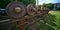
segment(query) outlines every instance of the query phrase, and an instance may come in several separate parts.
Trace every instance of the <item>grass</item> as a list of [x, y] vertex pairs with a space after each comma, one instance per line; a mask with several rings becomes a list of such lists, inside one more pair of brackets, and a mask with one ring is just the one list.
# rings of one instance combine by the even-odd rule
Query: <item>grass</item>
[[48, 13], [52, 13], [51, 14], [56, 16], [55, 19], [56, 22], [55, 22], [57, 25], [58, 26], [54, 29], [59, 30], [60, 30], [60, 11], [51, 11]]

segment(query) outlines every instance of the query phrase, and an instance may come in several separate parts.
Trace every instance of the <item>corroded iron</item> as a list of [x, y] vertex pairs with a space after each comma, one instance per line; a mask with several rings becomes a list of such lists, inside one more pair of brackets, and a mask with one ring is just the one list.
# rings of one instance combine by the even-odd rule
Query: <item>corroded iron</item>
[[36, 8], [31, 4], [30, 3], [27, 7], [27, 13], [30, 15], [35, 15], [36, 11]]
[[[7, 7], [6, 7], [6, 12], [9, 18], [12, 18], [8, 20], [7, 18], [6, 20], [0, 20], [0, 28], [6, 28], [10, 30], [13, 27], [17, 24], [17, 21], [19, 21], [19, 19], [18, 18], [20, 18], [23, 17], [26, 14], [26, 9], [24, 4], [20, 2], [12, 2], [10, 4], [7, 5]], [[17, 19], [18, 19], [18, 20]], [[11, 28], [10, 27], [11, 27]]]
[[19, 18], [23, 17], [26, 13], [26, 9], [24, 4], [20, 2], [13, 2], [9, 4], [8, 4], [6, 9], [7, 15], [11, 17], [12, 18]]
[[[44, 23], [43, 19], [44, 19], [46, 14], [48, 14], [48, 13], [50, 10], [47, 7], [44, 7], [44, 8], [35, 7], [31, 4], [27, 6], [27, 12], [28, 14], [26, 14], [26, 16], [23, 17], [22, 19], [25, 19], [23, 20], [24, 22], [22, 22], [22, 20], [21, 21], [22, 23], [19, 24], [17, 27], [19, 30], [24, 30], [24, 28], [28, 27], [32, 30], [34, 29], [37, 30], [35, 26], [36, 26], [36, 24], [40, 23], [41, 22]], [[41, 17], [41, 19], [37, 19], [36, 21], [34, 21], [32, 19], [37, 16]], [[31, 10], [32, 9], [34, 11], [34, 13]], [[31, 6], [33, 6], [31, 7]], [[35, 8], [35, 9], [34, 9]], [[31, 20], [32, 20], [32, 21]], [[30, 21], [31, 21], [31, 22]]]
[[[37, 7], [32, 4], [30, 4], [26, 7], [23, 3], [16, 1], [18, 2], [13, 2], [7, 5], [6, 12], [9, 18], [10, 16], [11, 19], [7, 21], [0, 21], [1, 25], [0, 23], [0, 26], [6, 27], [11, 27], [15, 25], [16, 25], [17, 30], [24, 30], [25, 26], [26, 27], [32, 28], [30, 29], [32, 30], [34, 29], [37, 30], [35, 26], [37, 24], [41, 22], [44, 23], [43, 18], [45, 18], [45, 15], [49, 13], [48, 12], [51, 10], [46, 7], [42, 8], [43, 7]], [[37, 16], [42, 18], [40, 20], [40, 18], [35, 21], [35, 20], [32, 19], [36, 17]], [[3, 24], [3, 22], [4, 22], [4, 23]], [[4, 25], [5, 25], [6, 26], [4, 26]]]

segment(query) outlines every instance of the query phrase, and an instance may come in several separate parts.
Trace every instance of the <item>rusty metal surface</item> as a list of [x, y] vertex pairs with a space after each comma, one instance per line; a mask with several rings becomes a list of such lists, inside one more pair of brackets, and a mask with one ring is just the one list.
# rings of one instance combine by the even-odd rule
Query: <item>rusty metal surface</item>
[[37, 11], [35, 7], [31, 4], [30, 3], [27, 7], [27, 13], [30, 15], [35, 15], [36, 11]]
[[[20, 2], [11, 2], [11, 3], [7, 5], [6, 11], [8, 16], [12, 18], [19, 18], [23, 17], [26, 13], [26, 9], [24, 4]], [[19, 10], [19, 8], [20, 8], [20, 9]], [[16, 14], [16, 12], [17, 12], [17, 13]]]
[[5, 28], [14, 26], [16, 23], [17, 22], [11, 20], [11, 19], [9, 20], [4, 20], [0, 21], [0, 28], [4, 28], [5, 26]]
[[[35, 7], [31, 4], [27, 6], [27, 13], [29, 14], [23, 17], [24, 20], [23, 21], [25, 21], [18, 25], [17, 27], [18, 27], [19, 30], [24, 30], [24, 28], [28, 27], [31, 28], [31, 30], [32, 30], [34, 29], [37, 30], [38, 28], [36, 29], [35, 25], [36, 26], [36, 24], [39, 24], [41, 22], [44, 23], [43, 20], [41, 20], [45, 18], [46, 14], [48, 14], [49, 11], [50, 11], [50, 9], [48, 9], [47, 7], [44, 7], [44, 8]], [[41, 17], [41, 19], [37, 19], [37, 21], [32, 20], [35, 16], [40, 16]], [[34, 13], [31, 11], [31, 9], [34, 10]], [[31, 22], [29, 22], [30, 20]], [[32, 6], [32, 7], [31, 7]], [[35, 8], [35, 9], [34, 9]], [[32, 20], [32, 21], [31, 21]]]
[[[46, 7], [42, 8], [43, 7], [36, 7], [32, 4], [29, 4], [26, 8], [25, 5], [23, 3], [19, 2], [11, 2], [11, 3], [7, 5], [6, 11], [7, 15], [11, 18], [11, 20], [5, 21], [0, 21], [1, 25], [0, 26], [7, 27], [16, 25], [17, 29], [18, 30], [22, 30], [26, 27], [28, 27], [26, 26], [30, 27], [32, 30], [36, 28], [32, 26], [34, 26], [39, 23], [40, 23], [40, 21], [41, 20], [43, 19], [41, 19], [40, 18], [36, 20], [31, 20], [37, 16], [43, 18], [45, 18], [45, 15], [49, 13], [48, 12], [51, 10]], [[30, 21], [31, 21], [31, 22], [30, 23]], [[44, 21], [41, 21], [42, 22]], [[5, 23], [2, 23], [3, 22]], [[4, 26], [5, 25], [7, 26]]]

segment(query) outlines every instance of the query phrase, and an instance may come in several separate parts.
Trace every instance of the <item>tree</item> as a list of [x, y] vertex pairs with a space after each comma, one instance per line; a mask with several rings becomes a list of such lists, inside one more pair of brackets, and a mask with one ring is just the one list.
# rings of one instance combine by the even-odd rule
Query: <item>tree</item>
[[10, 0], [0, 0], [0, 8], [6, 8], [7, 4], [10, 3]]
[[44, 3], [40, 6], [45, 7], [46, 7], [46, 3]]
[[44, 3], [40, 6], [45, 7], [47, 6], [50, 10], [51, 8], [51, 11], [54, 7], [55, 6], [51, 3], [45, 4], [47, 3]]
[[34, 4], [35, 5], [36, 4], [36, 0], [18, 0], [23, 3], [27, 6], [29, 4]]
[[[16, 1], [16, 0], [0, 0], [0, 8], [6, 8], [7, 5], [11, 2]], [[36, 1], [34, 0], [17, 0], [19, 1], [23, 3], [27, 6], [29, 4], [34, 4], [35, 6]]]
[[48, 8], [52, 9], [51, 10], [55, 7], [54, 6], [52, 3], [48, 3], [50, 4], [47, 4]]

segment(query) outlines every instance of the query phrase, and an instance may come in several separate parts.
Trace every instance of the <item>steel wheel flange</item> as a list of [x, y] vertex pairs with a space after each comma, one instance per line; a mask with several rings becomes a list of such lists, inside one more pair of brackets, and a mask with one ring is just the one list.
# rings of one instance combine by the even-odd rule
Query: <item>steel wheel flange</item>
[[29, 4], [27, 7], [27, 13], [30, 15], [35, 15], [36, 9], [32, 4]]
[[11, 3], [7, 5], [6, 9], [7, 15], [11, 17], [12, 18], [19, 18], [23, 17], [26, 13], [26, 9], [24, 4], [20, 2], [11, 2]]

